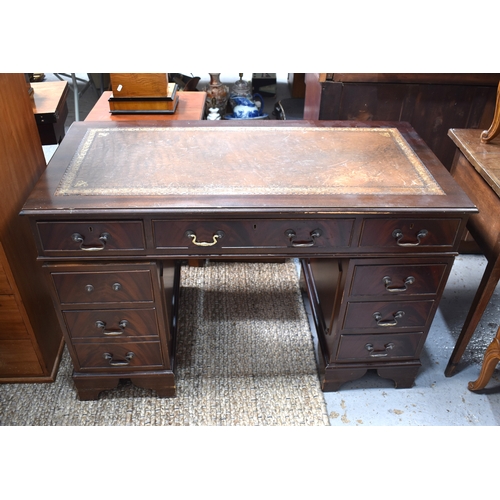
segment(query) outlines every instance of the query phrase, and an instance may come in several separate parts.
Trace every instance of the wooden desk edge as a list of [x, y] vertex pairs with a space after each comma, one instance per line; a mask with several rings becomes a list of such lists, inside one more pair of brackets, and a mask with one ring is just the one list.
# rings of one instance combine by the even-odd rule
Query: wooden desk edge
[[500, 198], [500, 186], [498, 181], [493, 177], [485, 166], [477, 160], [477, 158], [471, 153], [467, 144], [462, 138], [459, 131], [477, 131], [478, 146], [485, 148], [489, 148], [490, 144], [484, 144], [480, 142], [480, 136], [482, 132], [482, 129], [449, 129], [448, 134], [460, 151], [496, 194]]

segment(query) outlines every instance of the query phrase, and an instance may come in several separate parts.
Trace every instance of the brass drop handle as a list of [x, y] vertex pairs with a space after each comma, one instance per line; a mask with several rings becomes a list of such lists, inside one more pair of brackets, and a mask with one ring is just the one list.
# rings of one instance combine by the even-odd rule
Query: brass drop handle
[[393, 320], [383, 320], [380, 312], [374, 312], [373, 316], [377, 322], [377, 326], [384, 327], [392, 327], [397, 326], [398, 322], [396, 321], [401, 318], [405, 315], [404, 311], [397, 311], [397, 312], [393, 314]]
[[104, 232], [100, 235], [99, 240], [102, 244], [98, 246], [84, 245], [84, 238], [81, 234], [77, 233], [73, 233], [71, 237], [73, 242], [78, 243], [81, 250], [88, 251], [100, 251], [104, 249], [108, 240], [112, 237], [108, 232]]
[[95, 324], [96, 327], [101, 329], [104, 331], [100, 332], [105, 335], [112, 336], [119, 335], [123, 334], [126, 327], [129, 326], [129, 322], [126, 320], [121, 320], [119, 323], [119, 329], [105, 329], [107, 324], [103, 321], [99, 320], [97, 320]]
[[310, 232], [311, 241], [301, 242], [295, 241], [296, 235], [295, 231], [292, 229], [285, 230], [285, 234], [289, 239], [293, 247], [299, 248], [304, 247], [311, 247], [315, 245], [315, 241], [314, 240], [322, 235], [322, 231], [320, 229], [316, 229]]
[[428, 230], [424, 229], [420, 230], [417, 234], [417, 242], [411, 243], [402, 243], [401, 241], [403, 238], [403, 232], [399, 229], [395, 229], [392, 234], [393, 238], [397, 240], [396, 242], [398, 246], [407, 247], [412, 247], [417, 246], [421, 244], [421, 240], [427, 236], [428, 234]]
[[185, 237], [191, 238], [193, 244], [198, 245], [196, 246], [209, 247], [215, 245], [218, 241], [218, 240], [223, 238], [224, 236], [224, 232], [219, 230], [214, 233], [212, 242], [201, 242], [197, 240], [197, 236], [196, 235], [193, 231], [189, 230], [185, 233]]
[[123, 366], [128, 366], [135, 355], [133, 352], [129, 352], [125, 355], [125, 359], [121, 360], [114, 360], [113, 355], [114, 354], [110, 353], [107, 352], [103, 354], [104, 359], [109, 361], [110, 366], [120, 367]]
[[403, 292], [407, 291], [409, 285], [411, 285], [415, 282], [415, 278], [412, 276], [408, 276], [404, 281], [404, 286], [402, 287], [391, 287], [392, 281], [390, 276], [384, 276], [382, 279], [383, 282], [387, 291], [393, 293]]
[[391, 342], [384, 345], [384, 350], [376, 351], [374, 348], [373, 344], [366, 344], [365, 347], [369, 352], [370, 357], [378, 358], [379, 357], [385, 357], [389, 356], [387, 351], [391, 350], [395, 347], [394, 343]]

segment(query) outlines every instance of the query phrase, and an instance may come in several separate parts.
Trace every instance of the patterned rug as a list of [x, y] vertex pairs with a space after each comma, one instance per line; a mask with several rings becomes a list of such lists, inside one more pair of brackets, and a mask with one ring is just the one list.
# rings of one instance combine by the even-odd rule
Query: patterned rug
[[325, 401], [319, 385], [312, 338], [300, 291], [295, 262], [277, 263], [208, 262], [203, 267], [182, 266], [176, 377], [178, 395], [174, 398], [158, 398], [154, 392], [138, 388], [125, 381], [117, 389], [103, 392], [97, 401], [78, 401], [71, 377], [72, 369], [69, 354], [65, 351], [56, 381], [52, 384], [0, 384], [0, 425], [21, 426], [315, 426], [329, 425]]

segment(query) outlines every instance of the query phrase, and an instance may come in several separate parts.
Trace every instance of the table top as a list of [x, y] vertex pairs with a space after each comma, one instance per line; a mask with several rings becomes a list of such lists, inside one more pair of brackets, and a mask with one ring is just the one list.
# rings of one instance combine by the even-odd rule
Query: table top
[[427, 212], [475, 211], [475, 207], [447, 171], [408, 124], [367, 122], [277, 122], [272, 126], [257, 121], [244, 126], [233, 122], [148, 122], [77, 122], [73, 124], [24, 207], [24, 213], [45, 211], [57, 213], [68, 211], [73, 214], [90, 210], [120, 211], [143, 210], [151, 211], [270, 212], [311, 212], [388, 211]]
[[500, 198], [500, 136], [496, 137], [490, 142], [486, 144], [481, 143], [480, 137], [483, 130], [475, 129], [451, 129], [448, 133], [449, 136], [464, 155], [497, 195]]
[[65, 101], [68, 93], [68, 83], [64, 81], [56, 81], [54, 82], [38, 82], [30, 83], [33, 91], [31, 100], [34, 114], [54, 114]]
[[176, 112], [172, 114], [161, 114], [121, 115], [111, 115], [108, 100], [114, 94], [110, 91], [105, 91], [87, 116], [85, 121], [135, 121], [164, 120], [168, 121], [185, 120], [203, 120], [206, 93], [201, 91], [184, 92], [178, 91], [179, 100]]

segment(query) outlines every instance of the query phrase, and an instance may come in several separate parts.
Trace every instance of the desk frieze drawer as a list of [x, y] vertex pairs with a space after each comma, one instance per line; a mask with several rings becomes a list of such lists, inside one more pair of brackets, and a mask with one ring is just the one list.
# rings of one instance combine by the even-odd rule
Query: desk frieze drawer
[[52, 272], [51, 274], [61, 305], [76, 304], [101, 304], [147, 302], [154, 302], [154, 294], [153, 290], [151, 272], [144, 270], [136, 270], [109, 272]]
[[348, 303], [343, 326], [344, 330], [361, 330], [366, 329], [386, 331], [391, 329], [410, 328], [414, 328], [425, 329], [434, 304], [434, 300], [427, 301], [401, 301], [379, 302], [352, 302]]
[[422, 248], [428, 250], [433, 247], [446, 247], [451, 250], [457, 246], [459, 241], [459, 231], [461, 224], [461, 219], [364, 219], [359, 247], [381, 247], [385, 249], [390, 248], [397, 251], [417, 251]]
[[316, 220], [312, 219], [284, 220], [267, 219], [255, 220], [235, 220], [231, 221], [223, 220], [193, 220], [189, 221], [167, 220], [153, 220], [154, 247], [159, 250], [173, 250], [191, 252], [194, 248], [198, 251], [219, 249], [224, 251], [240, 248], [247, 250], [266, 248], [299, 251], [316, 251], [320, 248], [337, 248], [350, 246], [354, 219], [328, 219]]
[[372, 361], [374, 362], [387, 361], [398, 359], [415, 359], [420, 351], [424, 336], [422, 332], [411, 333], [398, 334], [368, 335], [341, 335], [336, 360], [339, 361]]
[[46, 255], [58, 255], [78, 253], [95, 256], [107, 253], [141, 251], [145, 249], [145, 243], [144, 230], [142, 221], [90, 221], [86, 222], [40, 222], [36, 223], [42, 253]]
[[160, 343], [152, 341], [150, 342], [105, 343], [74, 343], [73, 345], [81, 369], [103, 369], [122, 370], [142, 368], [158, 368], [163, 366], [163, 361]]
[[70, 337], [75, 340], [89, 338], [97, 339], [118, 340], [125, 338], [136, 337], [158, 337], [158, 329], [155, 309], [118, 309], [116, 310], [94, 310], [72, 311], [63, 311], [63, 315]]
[[387, 297], [433, 295], [437, 295], [447, 270], [447, 264], [441, 263], [434, 264], [418, 264], [410, 265], [406, 264], [398, 265], [391, 264], [383, 265], [355, 265], [354, 274], [349, 294], [351, 297], [372, 296], [382, 296]]

